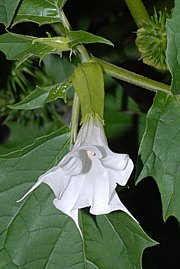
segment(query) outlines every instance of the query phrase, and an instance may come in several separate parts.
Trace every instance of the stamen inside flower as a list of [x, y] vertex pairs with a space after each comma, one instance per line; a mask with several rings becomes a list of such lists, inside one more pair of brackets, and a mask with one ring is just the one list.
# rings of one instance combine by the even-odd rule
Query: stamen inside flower
[[92, 151], [87, 151], [87, 155], [90, 157], [96, 156], [96, 153]]

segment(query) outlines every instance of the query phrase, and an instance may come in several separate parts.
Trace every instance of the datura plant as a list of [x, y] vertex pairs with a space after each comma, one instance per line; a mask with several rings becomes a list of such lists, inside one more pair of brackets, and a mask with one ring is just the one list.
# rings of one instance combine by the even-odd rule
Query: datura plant
[[[164, 259], [169, 268], [177, 268], [180, 262], [173, 263], [177, 258], [174, 253], [179, 246], [177, 240], [179, 232], [180, 208], [179, 154], [180, 150], [180, 115], [179, 111], [180, 97], [180, 25], [179, 21], [180, 1], [176, 0], [172, 5], [164, 6], [161, 11], [154, 7], [154, 15], [150, 14], [141, 0], [125, 0], [128, 10], [120, 3], [121, 18], [111, 20], [107, 23], [122, 21], [123, 27], [114, 27], [119, 30], [114, 38], [114, 30], [108, 31], [110, 40], [84, 30], [91, 29], [91, 23], [86, 12], [80, 15], [79, 3], [71, 3], [65, 0], [15, 0], [10, 2], [0, 1], [0, 21], [3, 32], [0, 36], [0, 49], [2, 57], [2, 66], [0, 98], [0, 257], [0, 269], [140, 269], [165, 268], [163, 263]], [[142, 62], [134, 64], [127, 54], [127, 45], [132, 35], [133, 59], [139, 61], [138, 49]], [[73, 9], [73, 16], [79, 16], [77, 26], [73, 21], [74, 29], [81, 25], [84, 29], [73, 30], [68, 18], [71, 5]], [[121, 63], [126, 62], [131, 63], [133, 72], [110, 63], [108, 59]], [[138, 74], [140, 65], [148, 73], [146, 77]], [[104, 32], [107, 28], [103, 26], [103, 30], [94, 28], [94, 32]], [[137, 29], [129, 19], [130, 11]], [[67, 17], [63, 11], [68, 2]], [[86, 49], [86, 44], [91, 44], [90, 52]], [[97, 1], [92, 1], [91, 5], [95, 8]], [[166, 237], [163, 233], [170, 226]], [[157, 81], [147, 77], [159, 77]], [[147, 90], [154, 92], [149, 97]], [[176, 238], [168, 238], [176, 233]], [[132, 33], [136, 33], [134, 40]], [[77, 4], [78, 11], [74, 10]], [[114, 3], [108, 3], [109, 7]], [[98, 57], [98, 51], [102, 57]]]

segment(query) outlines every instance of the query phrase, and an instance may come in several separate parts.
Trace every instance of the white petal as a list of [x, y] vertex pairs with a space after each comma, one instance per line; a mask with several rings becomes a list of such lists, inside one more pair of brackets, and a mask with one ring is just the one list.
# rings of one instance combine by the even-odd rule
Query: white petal
[[103, 126], [101, 122], [98, 118], [94, 118], [92, 117], [84, 123], [81, 128], [78, 134], [76, 142], [74, 146], [74, 148], [77, 148], [81, 146], [90, 145], [103, 145], [101, 146], [107, 145], [107, 140], [105, 135]]
[[39, 181], [37, 181], [24, 195], [24, 196], [20, 199], [15, 202], [20, 202], [24, 199], [33, 191], [42, 183]]
[[116, 182], [117, 183], [122, 186], [125, 186], [126, 185], [131, 174], [134, 167], [132, 160], [129, 158], [125, 168], [124, 169], [124, 170], [108, 169], [109, 175], [112, 181]]
[[66, 175], [75, 175], [80, 174], [80, 173], [82, 169], [82, 162], [80, 158], [78, 153], [76, 152], [75, 151], [73, 155], [72, 153], [65, 156], [59, 164], [59, 165], [63, 170]]
[[126, 185], [131, 174], [134, 167], [132, 160], [129, 158], [127, 165], [125, 169], [121, 171], [113, 170], [114, 169], [110, 170], [109, 171], [109, 172], [111, 179], [115, 181], [117, 183], [122, 186], [125, 186]]
[[37, 181], [26, 193], [21, 199], [16, 202], [18, 202], [22, 201], [25, 198], [42, 183], [46, 183], [53, 191], [56, 197], [60, 196], [65, 187], [68, 183], [70, 179], [70, 177], [65, 176], [62, 170], [59, 166], [56, 166], [54, 167], [39, 177]]
[[62, 205], [62, 200], [58, 199], [54, 199], [53, 203], [56, 208], [67, 215], [72, 218], [76, 225], [81, 235], [82, 238], [83, 236], [79, 225], [78, 218], [78, 209], [68, 210], [68, 209], [65, 205], [64, 209]]
[[119, 170], [123, 170], [125, 169], [127, 165], [129, 160], [129, 156], [126, 154], [118, 154], [113, 152], [108, 148], [106, 148], [106, 157], [101, 160], [104, 167], [106, 167], [112, 169]]

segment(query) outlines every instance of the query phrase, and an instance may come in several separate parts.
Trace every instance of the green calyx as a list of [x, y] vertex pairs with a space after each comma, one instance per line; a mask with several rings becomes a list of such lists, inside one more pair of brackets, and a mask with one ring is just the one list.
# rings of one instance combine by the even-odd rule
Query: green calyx
[[101, 68], [100, 65], [92, 62], [88, 62], [86, 63], [80, 64], [75, 70], [72, 76], [72, 83], [75, 90], [78, 96], [80, 104], [81, 109], [82, 117], [81, 123], [85, 122], [89, 116], [90, 115], [94, 117], [97, 116], [103, 120], [104, 104], [104, 84], [103, 73]]
[[149, 65], [156, 68], [156, 69], [163, 70], [167, 70], [166, 57], [167, 40], [166, 27], [166, 19], [170, 17], [166, 9], [162, 11], [158, 11], [154, 10], [154, 14], [150, 19], [145, 21], [142, 23], [142, 27], [138, 29], [137, 33], [136, 44], [138, 48], [141, 55], [141, 58], [145, 64]]

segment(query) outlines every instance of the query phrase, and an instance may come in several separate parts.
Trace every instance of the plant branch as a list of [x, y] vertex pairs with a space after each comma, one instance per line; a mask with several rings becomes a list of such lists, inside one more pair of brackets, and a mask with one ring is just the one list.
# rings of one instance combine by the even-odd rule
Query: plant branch
[[142, 1], [143, 0], [124, 0], [134, 20], [138, 28], [140, 28], [142, 24], [143, 21], [145, 20], [149, 20], [149, 15]]
[[[78, 97], [75, 91], [74, 96], [72, 109], [71, 126], [71, 146], [73, 145], [76, 140], [78, 129], [78, 123], [80, 106]], [[77, 45], [76, 48], [75, 48], [78, 53], [77, 52], [77, 57], [79, 58], [82, 63], [90, 61], [90, 58], [89, 54], [86, 49], [83, 45]], [[61, 11], [61, 17], [62, 23], [65, 29], [66, 29], [69, 31], [71, 30], [71, 26], [68, 21], [63, 11]]]
[[170, 90], [170, 86], [169, 86], [165, 84], [148, 78], [138, 74], [122, 68], [101, 60], [97, 58], [93, 57], [94, 61], [95, 61], [100, 64], [104, 72], [113, 77], [121, 80], [138, 86], [145, 89], [156, 92], [160, 91], [163, 92], [170, 94], [171, 94]]

